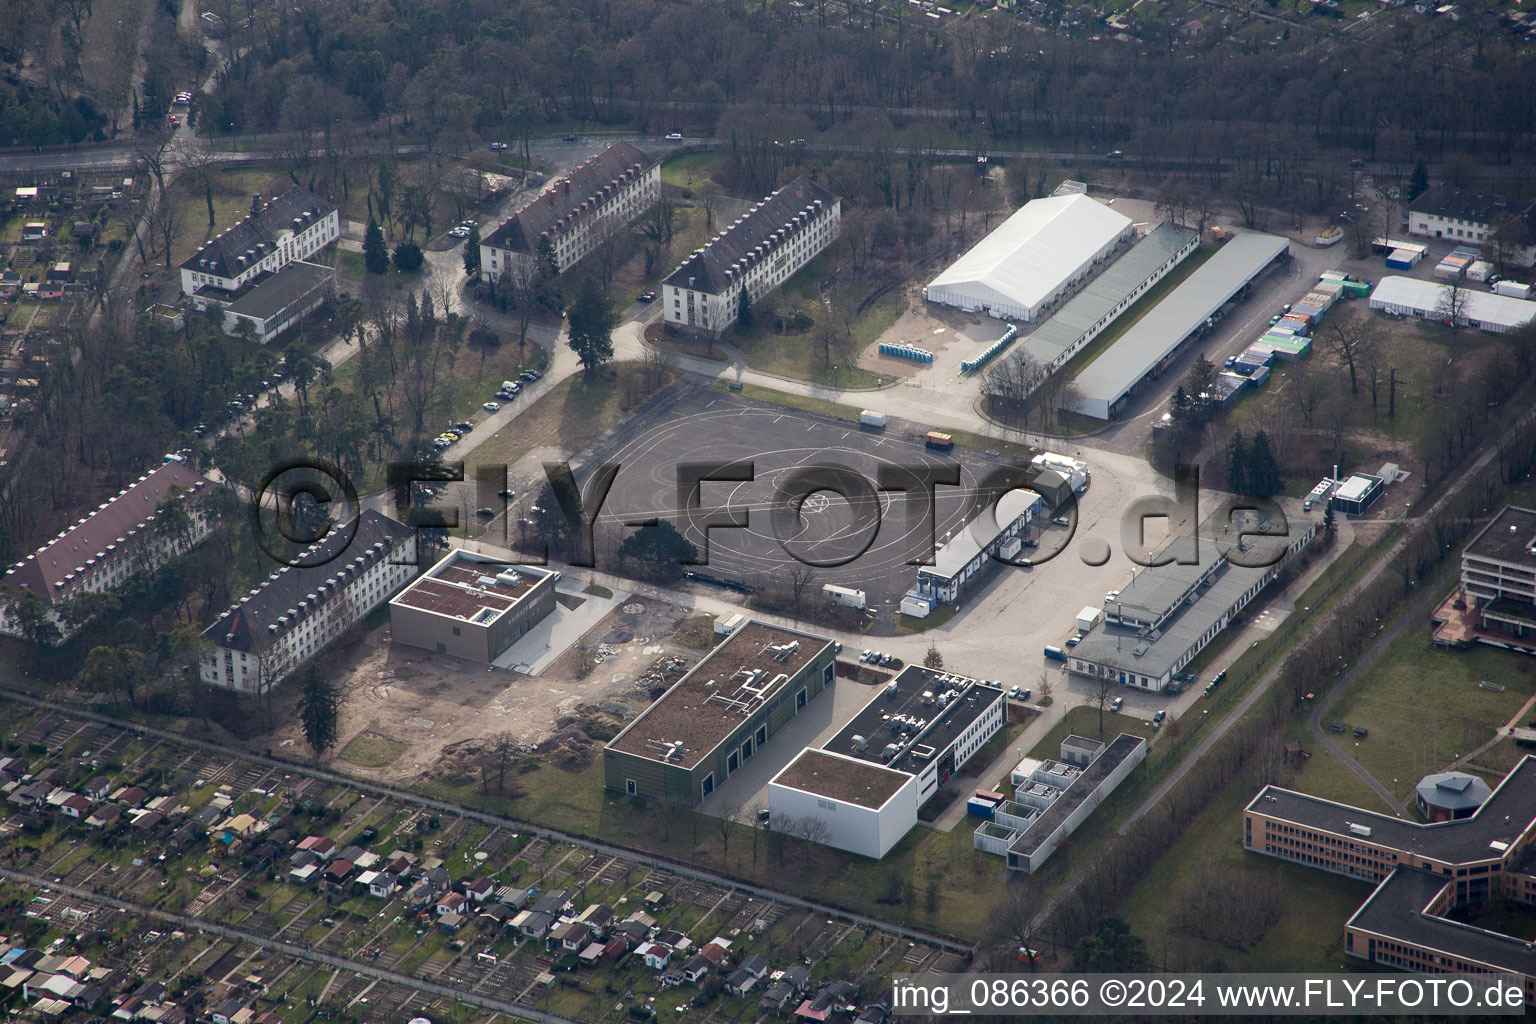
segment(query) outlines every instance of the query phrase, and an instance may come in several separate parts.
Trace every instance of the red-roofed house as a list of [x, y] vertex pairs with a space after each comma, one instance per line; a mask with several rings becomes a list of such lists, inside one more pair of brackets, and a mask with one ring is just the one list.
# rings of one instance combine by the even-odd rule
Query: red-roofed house
[[[216, 485], [181, 463], [171, 460], [147, 474], [4, 573], [3, 583], [16, 593], [0, 611], [0, 632], [28, 639], [26, 628], [16, 615], [17, 604], [29, 592], [53, 607], [82, 594], [111, 591], [137, 570], [157, 568], [191, 548], [209, 533], [212, 523], [198, 511], [197, 500]], [[187, 501], [188, 520], [179, 525], [159, 514], [165, 501]], [[69, 637], [85, 623], [66, 624], [52, 608], [47, 616]]]

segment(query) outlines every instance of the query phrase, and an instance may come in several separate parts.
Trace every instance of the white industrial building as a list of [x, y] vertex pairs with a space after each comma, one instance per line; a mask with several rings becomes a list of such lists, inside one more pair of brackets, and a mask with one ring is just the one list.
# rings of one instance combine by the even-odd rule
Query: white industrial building
[[[1451, 285], [1401, 276], [1389, 276], [1381, 279], [1369, 297], [1369, 307], [1389, 314], [1435, 320], [1446, 320], [1446, 306]], [[1536, 318], [1536, 302], [1474, 289], [1470, 286], [1463, 286], [1460, 291], [1461, 308], [1457, 326], [1473, 326], [1492, 333], [1506, 333], [1530, 323]]]
[[[1046, 511], [1040, 494], [1031, 491], [1013, 490], [1006, 493], [972, 521], [945, 538], [935, 551], [933, 565], [919, 567], [912, 595], [957, 606], [973, 579], [978, 583], [985, 572], [1001, 559], [1016, 560], [1025, 541], [1029, 539], [1028, 528], [1037, 516]], [[904, 603], [903, 612], [913, 614]]]
[[202, 633], [209, 650], [200, 663], [200, 676], [206, 684], [253, 694], [267, 692], [417, 575], [415, 531], [369, 508], [357, 520], [336, 526], [294, 564], [274, 571], [262, 585], [243, 596]]
[[877, 693], [834, 737], [820, 748], [808, 747], [775, 776], [769, 785], [770, 818], [779, 829], [811, 819], [825, 826], [820, 840], [831, 846], [877, 859], [883, 856], [917, 824], [919, 809], [1005, 725], [1007, 703], [1002, 689], [995, 684], [909, 665]]
[[929, 301], [968, 310], [981, 311], [998, 318], [1032, 321], [1055, 307], [1100, 264], [1111, 257], [1117, 249], [1137, 236], [1129, 218], [1085, 195], [1073, 194], [1033, 200], [1004, 221], [928, 285], [924, 297]]
[[1007, 857], [1008, 868], [1033, 874], [1146, 757], [1146, 740], [1130, 734], [1121, 734], [1109, 744], [1071, 734], [1061, 741], [1061, 761], [1025, 759], [1010, 773], [1016, 794], [993, 809], [992, 816], [974, 831], [973, 848]]
[[717, 335], [737, 319], [743, 289], [752, 303], [757, 303], [830, 245], [840, 234], [840, 199], [807, 178], [801, 177], [763, 199], [701, 249], [695, 250], [663, 283], [664, 321], [686, 332]]
[[564, 272], [614, 233], [654, 206], [661, 194], [660, 163], [627, 142], [618, 142], [574, 168], [567, 176], [551, 181], [547, 188], [487, 235], [481, 242], [481, 271], [493, 283], [517, 263], [532, 268], [538, 261], [541, 245], [547, 245], [557, 272]]

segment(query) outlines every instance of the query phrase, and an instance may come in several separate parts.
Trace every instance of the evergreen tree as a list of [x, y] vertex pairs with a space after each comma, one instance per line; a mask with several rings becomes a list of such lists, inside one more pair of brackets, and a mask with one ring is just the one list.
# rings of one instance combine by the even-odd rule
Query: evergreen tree
[[547, 278], [554, 278], [559, 272], [556, 250], [552, 239], [547, 235], [542, 235], [539, 241], [537, 249], [537, 258], [542, 274]]
[[576, 298], [567, 311], [569, 323], [569, 346], [578, 356], [588, 377], [613, 356], [611, 333], [621, 320], [595, 281], [589, 277], [584, 279]]
[[1247, 473], [1248, 493], [1261, 498], [1270, 498], [1282, 490], [1283, 483], [1278, 462], [1273, 453], [1266, 433], [1261, 430], [1254, 437], [1250, 448]]
[[471, 225], [469, 233], [465, 240], [462, 255], [463, 264], [466, 274], [472, 278], [477, 278], [481, 270], [480, 237], [478, 225]]
[[633, 573], [641, 578], [661, 583], [677, 582], [683, 578], [683, 565], [697, 561], [697, 551], [694, 545], [686, 540], [669, 521], [662, 519], [655, 525], [641, 528], [624, 540], [617, 551], [622, 563], [628, 565]]
[[300, 696], [297, 708], [303, 733], [310, 746], [318, 756], [335, 745], [338, 739], [339, 717], [343, 701], [341, 693], [332, 682], [324, 677], [312, 666], [307, 672], [305, 684]]
[[743, 286], [740, 297], [737, 321], [740, 328], [750, 328], [753, 324], [754, 315], [750, 296], [747, 288]]
[[1410, 203], [1429, 188], [1427, 168], [1423, 161], [1419, 160], [1413, 168], [1407, 193], [1406, 200]]
[[1084, 937], [1074, 951], [1071, 966], [1073, 973], [1109, 973], [1143, 971], [1150, 967], [1150, 958], [1146, 951], [1144, 941], [1132, 933], [1128, 924], [1119, 917], [1100, 918], [1094, 932]]
[[401, 272], [412, 273], [420, 270], [424, 262], [424, 256], [419, 246], [413, 242], [406, 242], [397, 246], [393, 253], [393, 259], [395, 264]]
[[1238, 429], [1230, 437], [1227, 444], [1228, 488], [1234, 493], [1248, 493], [1249, 485], [1248, 473], [1250, 454], [1242, 430]]
[[389, 256], [382, 232], [377, 223], [370, 218], [366, 229], [363, 247], [363, 252], [366, 272], [381, 276], [389, 270]]
[[1331, 497], [1324, 499], [1325, 503], [1322, 525], [1325, 535], [1332, 535], [1335, 529], [1335, 517]]

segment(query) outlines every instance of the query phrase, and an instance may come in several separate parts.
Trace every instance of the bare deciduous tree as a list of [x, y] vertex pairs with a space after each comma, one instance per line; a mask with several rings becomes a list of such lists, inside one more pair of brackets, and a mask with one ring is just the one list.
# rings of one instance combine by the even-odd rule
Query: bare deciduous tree
[[1379, 335], [1377, 318], [1368, 312], [1330, 317], [1323, 336], [1329, 348], [1348, 369], [1350, 394], [1358, 394], [1359, 386], [1358, 380], [1360, 366], [1365, 360], [1368, 351], [1376, 346]]

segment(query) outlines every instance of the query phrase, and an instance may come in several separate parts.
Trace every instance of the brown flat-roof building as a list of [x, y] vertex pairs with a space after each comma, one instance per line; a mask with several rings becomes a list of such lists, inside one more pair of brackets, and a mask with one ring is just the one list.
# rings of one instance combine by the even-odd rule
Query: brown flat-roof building
[[1265, 786], [1244, 810], [1244, 844], [1248, 850], [1375, 883], [1374, 890], [1345, 926], [1347, 954], [1421, 973], [1510, 973], [1522, 977], [1528, 1000], [1536, 999], [1536, 954], [1527, 941], [1449, 919], [1448, 912], [1501, 900], [1536, 906], [1536, 758], [1526, 755], [1472, 813], [1462, 818], [1424, 824], [1353, 807], [1274, 786]]
[[752, 757], [781, 728], [833, 681], [835, 649], [827, 638], [753, 620], [736, 630], [604, 748], [606, 787], [632, 795], [671, 800], [694, 806]]
[[491, 663], [553, 610], [559, 573], [537, 567], [512, 564], [464, 550], [453, 550], [390, 602], [391, 627], [394, 641], [481, 663]]

